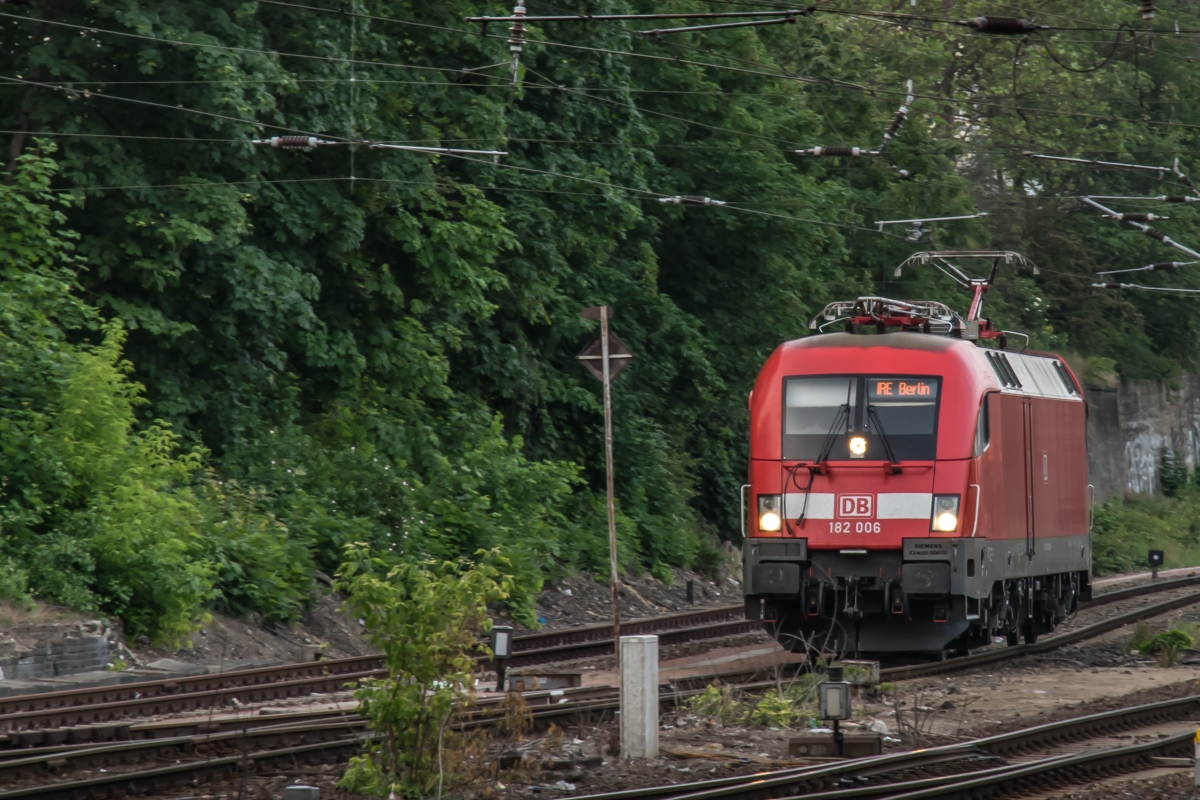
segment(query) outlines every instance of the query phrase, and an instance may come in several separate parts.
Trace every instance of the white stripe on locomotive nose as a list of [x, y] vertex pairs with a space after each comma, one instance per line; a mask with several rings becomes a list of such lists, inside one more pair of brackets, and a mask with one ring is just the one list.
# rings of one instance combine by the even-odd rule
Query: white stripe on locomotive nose
[[785, 495], [784, 503], [785, 515], [788, 519], [797, 519], [803, 511], [806, 519], [830, 520], [834, 519], [834, 493], [817, 493], [808, 493], [807, 508], [805, 504], [805, 493], [789, 493]]
[[[880, 493], [875, 495], [877, 507], [874, 519], [929, 519], [932, 507], [932, 493]], [[835, 495], [831, 493], [815, 493], [809, 493], [806, 512], [805, 510], [805, 493], [787, 493], [784, 498], [784, 514], [789, 519], [797, 519], [804, 510], [806, 519], [821, 520], [835, 520]]]
[[932, 493], [882, 493], [877, 495], [877, 502], [878, 506], [877, 519], [926, 519], [930, 517], [932, 506]]

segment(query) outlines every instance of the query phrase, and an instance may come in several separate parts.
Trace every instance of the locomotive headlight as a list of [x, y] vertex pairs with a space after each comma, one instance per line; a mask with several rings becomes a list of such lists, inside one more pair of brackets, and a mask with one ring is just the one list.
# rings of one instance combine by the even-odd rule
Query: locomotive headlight
[[931, 522], [931, 530], [941, 532], [952, 532], [957, 529], [958, 523], [960, 495], [934, 495], [933, 500], [933, 506]]
[[776, 532], [780, 530], [782, 525], [782, 510], [781, 495], [758, 495], [758, 530], [769, 532]]
[[853, 457], [863, 457], [867, 449], [867, 442], [864, 436], [854, 436], [849, 441], [849, 451]]

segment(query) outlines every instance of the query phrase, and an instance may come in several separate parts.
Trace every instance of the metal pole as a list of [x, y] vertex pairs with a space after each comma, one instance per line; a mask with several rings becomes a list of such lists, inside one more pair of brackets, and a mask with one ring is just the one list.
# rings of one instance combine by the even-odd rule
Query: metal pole
[[609, 338], [609, 321], [610, 307], [604, 306], [601, 310], [602, 368], [605, 433], [607, 499], [607, 514], [609, 538], [614, 646], [618, 675], [621, 669], [620, 642], [620, 622], [618, 568], [618, 555], [615, 522], [612, 419], [610, 385]]

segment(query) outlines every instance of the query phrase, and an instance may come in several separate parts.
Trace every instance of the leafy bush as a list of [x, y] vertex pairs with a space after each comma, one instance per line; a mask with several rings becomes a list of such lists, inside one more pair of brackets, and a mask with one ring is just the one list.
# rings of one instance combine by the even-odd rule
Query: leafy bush
[[1174, 497], [1191, 482], [1192, 478], [1184, 461], [1178, 458], [1171, 448], [1163, 448], [1160, 459], [1160, 477], [1163, 494], [1169, 497]]
[[28, 591], [28, 575], [14, 560], [8, 557], [0, 557], [0, 600], [11, 601], [18, 603], [28, 602], [30, 598]]
[[797, 710], [788, 698], [775, 692], [767, 691], [753, 707], [749, 715], [749, 719], [752, 723], [785, 729], [790, 727], [798, 716]]
[[1175, 497], [1136, 495], [1112, 498], [1094, 507], [1094, 528], [1092, 534], [1093, 568], [1097, 575], [1146, 569], [1148, 549], [1164, 549], [1167, 566], [1200, 565], [1200, 488], [1191, 482], [1176, 486]]
[[1139, 621], [1135, 626], [1134, 632], [1128, 644], [1128, 650], [1141, 652], [1139, 651], [1158, 633], [1149, 624], [1144, 621]]
[[741, 704], [734, 698], [731, 686], [714, 683], [709, 685], [700, 693], [688, 699], [687, 703], [694, 712], [708, 719], [716, 720], [726, 724], [733, 723], [742, 716]]
[[1138, 648], [1141, 654], [1155, 656], [1161, 666], [1168, 667], [1175, 664], [1180, 652], [1191, 648], [1196, 644], [1192, 636], [1181, 630], [1173, 629], [1155, 634]]
[[0, 596], [21, 597], [28, 593], [88, 611], [102, 611], [122, 617], [129, 634], [147, 634], [164, 643], [187, 637], [215, 600], [231, 611], [253, 610], [278, 619], [294, 619], [308, 595], [312, 564], [301, 540], [294, 540], [245, 493], [222, 489], [202, 467], [204, 450], [184, 448], [178, 435], [164, 421], [139, 422], [137, 410], [146, 405], [142, 386], [129, 378], [133, 366], [122, 356], [128, 333], [120, 322], [105, 323], [76, 297], [73, 236], [58, 229], [64, 218], [48, 188], [55, 164], [44, 157], [24, 155], [11, 185], [0, 184], [0, 308], [0, 366], [7, 377], [0, 387], [0, 532]]
[[375, 556], [367, 544], [354, 542], [346, 547], [346, 559], [335, 586], [348, 595], [347, 610], [364, 621], [370, 641], [384, 654], [388, 678], [367, 680], [356, 692], [362, 714], [377, 735], [362, 756], [354, 758], [340, 785], [349, 791], [385, 796], [420, 797], [453, 789], [456, 777], [454, 760], [445, 758], [458, 744], [452, 724], [455, 713], [470, 701], [473, 691], [474, 654], [483, 650], [478, 637], [489, 629], [488, 604], [506, 598], [513, 582], [502, 574], [503, 563], [497, 552], [480, 553], [481, 561], [396, 563], [395, 559]]

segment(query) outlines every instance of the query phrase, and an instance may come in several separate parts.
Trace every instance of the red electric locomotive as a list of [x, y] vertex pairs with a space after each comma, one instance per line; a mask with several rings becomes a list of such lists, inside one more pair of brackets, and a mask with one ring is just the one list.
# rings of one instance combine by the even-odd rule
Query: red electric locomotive
[[[972, 281], [977, 295], [967, 320], [938, 303], [914, 303], [877, 298], [832, 304], [810, 325], [844, 329], [783, 343], [765, 363], [751, 396], [750, 468], [744, 552], [744, 580], [747, 618], [764, 620], [774, 637], [792, 649], [825, 652], [958, 654], [1005, 636], [1009, 644], [1036, 640], [1090, 597], [1090, 501], [1086, 462], [1086, 406], [1079, 384], [1061, 357], [1006, 349], [1007, 336], [976, 316], [988, 281]], [[982, 339], [1002, 346], [980, 347]]]

